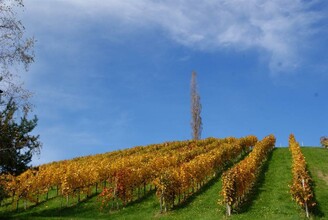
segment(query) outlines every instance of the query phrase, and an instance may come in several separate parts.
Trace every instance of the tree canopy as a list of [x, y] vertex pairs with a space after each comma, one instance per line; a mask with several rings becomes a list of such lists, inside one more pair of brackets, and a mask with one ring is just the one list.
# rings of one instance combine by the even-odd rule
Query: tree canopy
[[32, 155], [39, 152], [41, 145], [39, 139], [39, 135], [34, 135], [30, 134], [37, 124], [37, 119], [35, 115], [33, 119], [28, 119], [28, 110], [25, 111], [18, 121], [17, 117], [18, 113], [18, 108], [15, 102], [11, 99], [7, 104], [4, 110], [0, 112], [0, 169], [1, 173], [9, 173], [17, 175], [19, 174], [28, 168], [28, 164], [32, 161]]

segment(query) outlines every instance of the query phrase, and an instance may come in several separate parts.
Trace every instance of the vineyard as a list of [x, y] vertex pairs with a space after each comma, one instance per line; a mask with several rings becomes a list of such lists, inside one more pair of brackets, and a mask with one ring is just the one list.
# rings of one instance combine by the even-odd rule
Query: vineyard
[[[323, 162], [318, 165], [310, 165], [294, 136], [290, 135], [289, 148], [275, 149], [275, 137], [271, 135], [259, 140], [253, 135], [240, 138], [228, 137], [223, 139], [209, 138], [197, 141], [182, 141], [168, 142], [146, 146], [140, 146], [128, 149], [45, 164], [38, 167], [34, 167], [18, 176], [1, 175], [1, 184], [6, 196], [1, 203], [0, 216], [24, 218], [46, 217], [55, 216], [65, 218], [77, 217], [118, 219], [123, 218], [133, 219], [138, 218], [185, 218], [189, 215], [196, 218], [219, 219], [225, 216], [238, 219], [240, 217], [254, 219], [258, 210], [265, 208], [273, 208], [278, 205], [273, 203], [268, 207], [269, 201], [261, 206], [256, 210], [251, 210], [259, 204], [258, 197], [266, 193], [260, 193], [261, 187], [268, 185], [278, 184], [269, 191], [267, 200], [271, 200], [277, 196], [285, 206], [290, 206], [285, 217], [293, 210], [290, 215], [302, 218], [324, 218], [328, 215], [323, 208], [328, 206], [328, 193], [321, 188], [327, 188], [328, 184], [324, 181], [327, 177], [328, 164]], [[308, 153], [319, 152], [311, 158], [328, 156], [328, 151], [324, 149], [308, 148]], [[276, 177], [268, 182], [264, 180], [271, 175]], [[285, 209], [281, 206], [280, 213]], [[283, 165], [285, 168], [278, 172]], [[277, 168], [270, 168], [271, 164]]]

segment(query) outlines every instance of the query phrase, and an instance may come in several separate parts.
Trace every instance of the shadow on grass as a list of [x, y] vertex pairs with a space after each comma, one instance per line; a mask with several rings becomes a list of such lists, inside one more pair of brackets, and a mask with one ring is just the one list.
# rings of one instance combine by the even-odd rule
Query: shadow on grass
[[313, 215], [317, 217], [321, 217], [320, 218], [324, 217], [324, 214], [320, 205], [321, 204], [317, 202], [315, 193], [314, 189], [316, 186], [315, 180], [314, 182], [313, 180], [313, 176], [309, 168], [307, 167], [308, 174], [309, 174], [312, 180], [312, 182], [311, 189], [313, 193], [314, 201], [317, 204], [310, 210]]
[[[37, 203], [30, 205], [28, 205], [26, 210], [22, 207], [16, 208], [16, 205], [12, 205], [14, 204], [12, 203], [8, 203], [4, 206], [7, 207], [12, 206], [13, 208], [9, 210], [2, 212], [0, 212], [0, 219], [15, 218], [11, 216], [18, 214], [19, 213], [29, 212], [28, 211], [36, 207], [40, 206], [45, 203], [55, 199], [57, 197], [52, 197], [47, 200], [43, 200]], [[15, 219], [17, 218], [16, 216]], [[21, 199], [20, 201], [22, 201]], [[16, 202], [14, 203], [16, 204]]]
[[241, 161], [247, 156], [249, 152], [245, 152], [237, 158], [236, 161], [229, 161], [224, 167], [221, 172], [217, 172], [219, 173], [213, 178], [203, 185], [200, 189], [195, 192], [185, 200], [174, 206], [172, 210], [182, 209], [186, 207], [200, 195], [204, 193], [212, 187], [221, 177], [223, 172], [224, 172], [233, 166], [240, 161]]
[[147, 199], [151, 196], [156, 192], [156, 189], [151, 189], [153, 190], [148, 190], [150, 191], [146, 192], [146, 194], [137, 199], [132, 201], [133, 202], [130, 202], [125, 206], [126, 208], [134, 205], [138, 203], [142, 202], [142, 201]]
[[[89, 211], [89, 210], [84, 207], [83, 204], [87, 203], [92, 199], [98, 195], [99, 194], [94, 194], [82, 200], [78, 203], [73, 204], [67, 207], [66, 206], [61, 207], [60, 205], [42, 210], [38, 211], [32, 210], [47, 202], [50, 202], [57, 199], [57, 203], [59, 204], [63, 204], [65, 203], [61, 201], [65, 199], [59, 196], [50, 198], [46, 201], [38, 202], [40, 203], [30, 206], [29, 206], [27, 210], [22, 209], [24, 208], [19, 208], [18, 211], [14, 210], [3, 213], [0, 214], [0, 219], [33, 219], [33, 217], [63, 217], [69, 215], [73, 215], [77, 213], [81, 214], [81, 213]], [[83, 206], [83, 209], [81, 209], [81, 206]]]
[[221, 175], [221, 173], [220, 173], [214, 177], [205, 184], [197, 191], [190, 196], [185, 200], [174, 206], [172, 210], [182, 209], [185, 208], [200, 195], [204, 193], [209, 189], [220, 179]]
[[251, 192], [248, 194], [243, 202], [236, 210], [239, 213], [244, 213], [248, 211], [251, 207], [253, 203], [259, 196], [262, 190], [261, 189], [265, 180], [265, 174], [268, 170], [270, 162], [272, 159], [273, 151], [276, 149], [273, 149], [269, 154], [267, 159], [262, 166], [262, 167], [256, 182], [252, 188]]
[[[36, 217], [53, 217], [57, 218], [66, 217], [73, 217], [73, 216], [77, 218], [81, 217], [86, 218], [91, 218], [104, 217], [108, 215], [111, 211], [118, 212], [122, 210], [122, 206], [117, 210], [113, 210], [110, 208], [106, 208], [101, 211], [101, 201], [96, 199], [99, 193], [85, 198], [78, 203], [73, 204], [65, 207], [65, 198], [56, 197], [50, 198], [49, 201], [57, 199], [56, 203], [52, 208], [50, 203], [49, 208], [37, 211], [32, 208], [36, 208], [46, 201], [43, 201], [36, 205], [31, 205], [26, 211], [20, 207], [18, 211], [14, 210], [6, 212], [0, 213], [0, 219], [32, 219]], [[130, 207], [147, 199], [153, 195], [156, 189], [152, 189], [138, 199], [128, 203], [124, 208]], [[61, 208], [61, 204], [63, 205]]]

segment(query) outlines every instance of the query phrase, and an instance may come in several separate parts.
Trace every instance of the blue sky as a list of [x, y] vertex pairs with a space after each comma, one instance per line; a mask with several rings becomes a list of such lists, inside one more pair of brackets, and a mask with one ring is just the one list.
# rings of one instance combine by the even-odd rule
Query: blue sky
[[253, 134], [261, 138], [272, 133], [276, 136], [278, 146], [287, 144], [289, 134], [294, 133], [298, 141], [306, 145], [319, 145], [319, 137], [328, 135], [327, 120], [328, 106], [327, 102], [328, 64], [328, 2], [321, 0], [306, 1], [300, 0], [287, 1], [281, 0], [270, 1], [260, 0], [208, 0], [202, 1], [186, 0], [125, 0], [92, 1], [72, 0], [27, 0], [22, 18], [27, 35], [36, 37], [35, 62], [27, 73], [22, 74], [22, 79], [33, 94], [34, 113], [39, 117], [39, 124], [34, 132], [39, 133], [43, 146], [40, 156], [33, 159], [33, 164], [37, 164], [136, 146], [191, 138], [190, 117], [190, 82], [192, 70], [197, 72], [199, 91], [203, 108], [201, 115], [203, 119], [203, 138], [210, 137], [242, 136]]

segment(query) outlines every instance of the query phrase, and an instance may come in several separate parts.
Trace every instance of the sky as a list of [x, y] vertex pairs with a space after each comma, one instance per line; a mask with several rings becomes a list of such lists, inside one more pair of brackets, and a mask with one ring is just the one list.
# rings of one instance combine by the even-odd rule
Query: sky
[[38, 125], [34, 132], [39, 135], [43, 145], [40, 155], [33, 157], [33, 165], [137, 146], [191, 138], [190, 83], [192, 71], [196, 71], [202, 110], [201, 114], [203, 125], [202, 138], [255, 135], [260, 138], [273, 133], [277, 139], [276, 146], [287, 146], [289, 133], [294, 133], [298, 141], [303, 145], [320, 146], [320, 136], [327, 135], [328, 93], [328, 2], [324, 0], [291, 0], [287, 5], [285, 0], [207, 0], [201, 1], [187, 0], [92, 0], [26, 0], [22, 18], [28, 36], [34, 36], [37, 41], [35, 45], [35, 61], [21, 77], [26, 87], [35, 94], [31, 100], [35, 107], [33, 113], [39, 117]]

